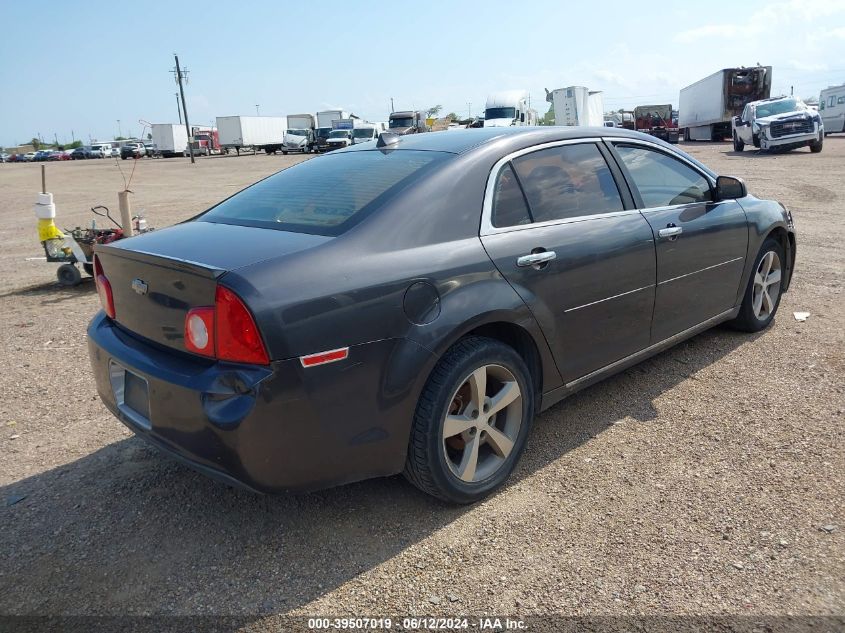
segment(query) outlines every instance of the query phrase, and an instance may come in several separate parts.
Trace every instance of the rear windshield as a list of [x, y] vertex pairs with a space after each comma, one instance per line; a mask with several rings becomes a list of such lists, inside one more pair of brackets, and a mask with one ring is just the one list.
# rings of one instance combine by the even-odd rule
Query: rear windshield
[[333, 236], [342, 234], [361, 221], [386, 200], [414, 181], [422, 177], [437, 165], [453, 155], [442, 152], [402, 150], [389, 152], [375, 151], [362, 151], [336, 154], [317, 157], [273, 175], [238, 193], [214, 207], [197, 219], [203, 221], [271, 228], [288, 231]]

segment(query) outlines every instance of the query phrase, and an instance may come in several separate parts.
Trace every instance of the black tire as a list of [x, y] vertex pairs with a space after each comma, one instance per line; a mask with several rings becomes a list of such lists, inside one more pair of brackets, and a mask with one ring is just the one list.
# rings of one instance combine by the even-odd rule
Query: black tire
[[288, 152], [286, 151], [282, 151], [282, 154], [286, 156], [287, 154], [288, 156]]
[[93, 264], [85, 263], [83, 263], [82, 266], [85, 273], [92, 277], [94, 277], [94, 269]]
[[57, 278], [60, 285], [69, 287], [78, 285], [82, 279], [80, 271], [73, 264], [62, 264], [57, 270]]
[[[769, 326], [777, 311], [783, 294], [783, 285], [785, 281], [785, 267], [786, 261], [783, 247], [779, 241], [769, 236], [764, 242], [756, 258], [743, 298], [738, 316], [730, 324], [736, 329], [747, 332], [756, 332], [764, 329]], [[779, 260], [781, 276], [777, 287], [778, 293], [773, 307], [763, 319], [757, 316], [754, 309], [754, 296], [755, 278], [763, 258], [770, 252], [774, 252]]]
[[733, 146], [735, 152], [741, 152], [744, 150], [745, 144], [738, 136], [735, 131], [733, 134]]
[[814, 153], [820, 153], [823, 148], [824, 135], [820, 134], [817, 141], [809, 143], [810, 152]]
[[[446, 352], [432, 371], [419, 399], [412, 426], [404, 475], [410, 482], [424, 492], [447, 502], [465, 504], [476, 502], [497, 489], [510, 475], [524, 448], [534, 413], [534, 385], [529, 371], [522, 357], [512, 348], [494, 339], [473, 336], [463, 339]], [[493, 366], [507, 371], [514, 377], [520, 390], [522, 418], [509, 453], [499, 462], [494, 458], [495, 469], [483, 480], [469, 482], [461, 480], [448, 465], [443, 433], [445, 418], [459, 390], [475, 370], [486, 366]], [[478, 429], [470, 429], [470, 433], [480, 432], [479, 441], [484, 441], [483, 423], [479, 423]], [[493, 447], [486, 444], [489, 456]], [[512, 407], [518, 406], [515, 400]]]

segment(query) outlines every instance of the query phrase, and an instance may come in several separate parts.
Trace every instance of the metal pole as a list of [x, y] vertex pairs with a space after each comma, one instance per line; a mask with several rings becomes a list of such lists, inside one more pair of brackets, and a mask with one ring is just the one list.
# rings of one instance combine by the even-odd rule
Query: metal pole
[[119, 118], [117, 121], [118, 127], [118, 136], [122, 136], [122, 132]]
[[193, 165], [195, 161], [192, 143], [190, 142], [191, 138], [191, 134], [184, 94], [184, 91], [182, 81], [182, 73], [179, 64], [178, 55], [174, 55], [175, 59], [177, 79], [179, 84], [182, 104], [182, 108], [185, 114], [184, 121], [188, 138], [188, 146], [191, 162]]
[[179, 101], [179, 95], [178, 93], [174, 93], [174, 95], [176, 99], [179, 124], [181, 125], [182, 123], [182, 116], [181, 107]]
[[256, 115], [259, 116], [260, 116], [259, 109], [259, 104], [255, 104], [256, 111]]
[[391, 113], [393, 113], [395, 111], [394, 106], [394, 101], [393, 97], [390, 98], [391, 102]]
[[41, 167], [42, 190], [42, 193], [46, 194], [46, 166], [42, 164]]

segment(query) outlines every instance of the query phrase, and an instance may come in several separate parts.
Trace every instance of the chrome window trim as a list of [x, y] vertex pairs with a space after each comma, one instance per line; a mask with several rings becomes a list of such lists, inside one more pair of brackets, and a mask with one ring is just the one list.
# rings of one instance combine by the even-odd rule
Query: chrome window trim
[[[482, 237], [528, 229], [546, 227], [605, 218], [625, 216], [639, 213], [638, 209], [626, 209], [587, 215], [505, 227], [496, 227], [492, 225], [492, 212], [494, 188], [500, 172], [505, 165], [515, 158], [542, 150], [560, 146], [580, 144], [600, 144], [603, 139], [599, 137], [583, 137], [585, 138], [570, 139], [548, 142], [517, 150], [508, 154], [496, 162], [492, 168], [488, 177], [485, 189], [479, 235]], [[622, 201], [622, 196], [620, 191], [620, 201]]]

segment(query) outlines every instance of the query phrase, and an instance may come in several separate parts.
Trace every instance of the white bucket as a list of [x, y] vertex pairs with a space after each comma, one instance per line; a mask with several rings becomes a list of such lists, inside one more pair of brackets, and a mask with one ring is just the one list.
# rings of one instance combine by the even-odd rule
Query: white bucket
[[37, 203], [39, 205], [49, 205], [53, 204], [53, 193], [39, 193]]
[[55, 204], [49, 203], [51, 204], [36, 204], [34, 208], [37, 219], [52, 219], [56, 217], [56, 209]]

